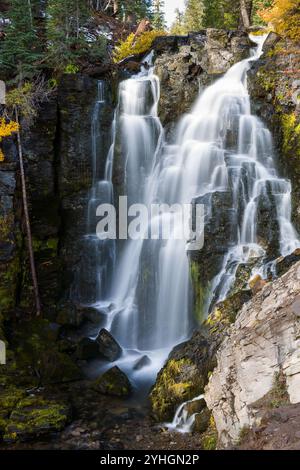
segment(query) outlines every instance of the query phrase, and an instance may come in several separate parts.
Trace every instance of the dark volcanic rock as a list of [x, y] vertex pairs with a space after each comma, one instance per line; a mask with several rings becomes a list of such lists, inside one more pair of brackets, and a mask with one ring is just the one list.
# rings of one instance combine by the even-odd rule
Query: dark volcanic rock
[[120, 396], [127, 396], [131, 394], [132, 388], [131, 384], [127, 377], [125, 373], [120, 370], [117, 366], [116, 366], [109, 370], [93, 383], [93, 388], [97, 391], [105, 395]]
[[56, 432], [62, 431], [70, 419], [71, 413], [70, 406], [62, 403], [47, 400], [41, 397], [30, 396], [26, 398], [21, 399], [10, 415], [5, 428], [4, 441], [8, 443], [12, 443], [18, 441], [25, 441], [40, 438]]
[[245, 32], [231, 32], [223, 30], [208, 29], [184, 36], [159, 37], [154, 41], [153, 48], [158, 56], [155, 62], [155, 70], [161, 81], [161, 97], [159, 107], [159, 114], [163, 124], [170, 128], [182, 114], [189, 111], [199, 92], [199, 86], [203, 87], [210, 83], [216, 78], [227, 71], [232, 65], [248, 56], [251, 42]]
[[278, 164], [280, 173], [292, 181], [292, 215], [293, 221], [299, 232], [300, 228], [300, 212], [299, 208], [300, 194], [300, 169], [299, 106], [300, 84], [298, 71], [300, 66], [299, 49], [299, 43], [286, 39], [281, 39], [272, 32], [265, 43], [263, 56], [253, 64], [251, 69], [248, 73], [248, 84], [251, 97], [253, 111], [261, 117], [267, 124], [273, 135], [278, 157]]
[[147, 366], [151, 365], [151, 361], [149, 357], [145, 355], [145, 356], [138, 360], [134, 366], [134, 370], [140, 370]]
[[105, 358], [111, 362], [113, 362], [117, 360], [121, 355], [122, 354], [122, 350], [120, 346], [110, 333], [106, 330], [102, 329], [99, 334], [96, 340], [96, 341], [98, 345], [99, 351]]

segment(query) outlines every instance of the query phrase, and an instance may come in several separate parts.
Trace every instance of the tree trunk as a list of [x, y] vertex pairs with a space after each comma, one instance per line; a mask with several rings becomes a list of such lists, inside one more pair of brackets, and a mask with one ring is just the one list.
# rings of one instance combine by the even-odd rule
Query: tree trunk
[[[22, 192], [23, 206], [25, 222], [27, 238], [28, 250], [29, 254], [30, 266], [32, 278], [34, 292], [36, 308], [36, 315], [39, 316], [41, 315], [41, 306], [39, 292], [36, 270], [32, 240], [31, 228], [28, 207], [27, 195], [25, 175], [24, 168], [22, 147], [20, 131], [18, 131], [17, 134], [18, 151], [19, 157], [20, 169]], [[19, 125], [19, 119], [18, 112], [16, 109], [15, 113], [16, 117], [16, 121]]]
[[119, 8], [119, 1], [117, 0], [113, 0], [113, 13], [115, 16], [118, 12]]
[[240, 15], [239, 28], [242, 29], [246, 29], [250, 27], [251, 25], [251, 20], [253, 4], [253, 0], [240, 0]]

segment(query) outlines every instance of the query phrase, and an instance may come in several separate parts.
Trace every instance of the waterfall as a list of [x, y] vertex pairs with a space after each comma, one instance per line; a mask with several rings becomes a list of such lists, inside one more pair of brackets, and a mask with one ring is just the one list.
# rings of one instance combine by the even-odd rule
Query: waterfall
[[204, 398], [204, 395], [200, 395], [192, 399], [181, 404], [177, 409], [172, 422], [170, 423], [166, 423], [165, 425], [169, 431], [175, 431], [183, 434], [188, 433], [192, 431], [198, 413], [189, 414], [187, 407], [188, 405]]
[[95, 228], [97, 223], [96, 212], [97, 207], [101, 204], [113, 204], [113, 190], [111, 170], [112, 162], [113, 144], [111, 147], [107, 157], [106, 166], [104, 173], [104, 179], [101, 178], [103, 171], [99, 164], [103, 158], [103, 133], [101, 127], [101, 119], [102, 115], [105, 111], [106, 101], [105, 82], [100, 79], [97, 83], [97, 94], [92, 114], [91, 129], [92, 169], [92, 178], [93, 184], [90, 190], [87, 209], [86, 226], [86, 234], [83, 239], [82, 248], [84, 255], [80, 268], [79, 276], [80, 302], [85, 305], [97, 305], [100, 299], [105, 298], [110, 287], [115, 264], [116, 247], [114, 240], [101, 240], [96, 236]]
[[[235, 65], [221, 78], [199, 95], [191, 113], [183, 117], [178, 125], [174, 143], [166, 142], [164, 131], [158, 116], [160, 85], [152, 63], [152, 52], [145, 60], [145, 65], [139, 74], [121, 83], [119, 89], [119, 99], [113, 126], [113, 142], [107, 160], [105, 181], [97, 181], [97, 162], [94, 163], [95, 178], [89, 205], [88, 227], [95, 229], [96, 206], [101, 203], [114, 200], [112, 181], [113, 168], [122, 162], [124, 169], [124, 186], [121, 193], [128, 195], [128, 204], [142, 203], [148, 208], [154, 203], [169, 204], [187, 204], [208, 194], [206, 212], [211, 213], [212, 194], [230, 192], [232, 196], [232, 239], [220, 270], [213, 280], [207, 310], [212, 303], [224, 299], [233, 285], [238, 266], [254, 258], [269, 261], [266, 248], [260, 244], [257, 223], [260, 203], [266, 203], [275, 208], [273, 216], [278, 227], [279, 251], [284, 256], [300, 246], [299, 240], [291, 222], [291, 182], [278, 177], [275, 163], [272, 136], [258, 117], [252, 115], [247, 85], [247, 74], [252, 62], [261, 56], [265, 37], [253, 38], [258, 45], [249, 58]], [[123, 357], [117, 362], [136, 385], [146, 377], [151, 382], [174, 346], [188, 338], [194, 327], [191, 300], [192, 287], [186, 241], [171, 237], [167, 240], [155, 239], [126, 240], [118, 243], [117, 258], [115, 263], [116, 250], [114, 241], [97, 241], [96, 235], [87, 235], [91, 242], [91, 248], [104, 258], [97, 257], [97, 304], [100, 311], [106, 310], [105, 326], [123, 347]], [[163, 221], [169, 220], [174, 235], [182, 228], [175, 213], [166, 208], [150, 220], [148, 229], [158, 229]], [[98, 109], [96, 104], [92, 128], [93, 139], [96, 143]], [[143, 367], [136, 367], [146, 357]], [[109, 283], [104, 287], [103, 282], [109, 278]], [[183, 407], [178, 413], [182, 419]]]

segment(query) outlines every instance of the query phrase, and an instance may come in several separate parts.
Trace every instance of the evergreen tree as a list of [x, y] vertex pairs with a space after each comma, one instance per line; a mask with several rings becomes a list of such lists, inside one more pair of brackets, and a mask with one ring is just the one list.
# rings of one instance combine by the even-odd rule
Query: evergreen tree
[[47, 9], [47, 35], [49, 55], [50, 61], [55, 67], [60, 68], [72, 63], [81, 50], [84, 40], [82, 29], [89, 16], [89, 11], [86, 0], [57, 0], [48, 0]]
[[17, 71], [20, 79], [27, 77], [34, 73], [37, 67], [37, 63], [41, 56], [41, 51], [34, 23], [33, 9], [37, 7], [38, 0], [11, 0], [11, 7], [9, 13], [10, 24], [8, 26], [5, 40], [1, 42], [0, 57], [0, 66], [9, 71], [13, 70]]
[[175, 12], [175, 20], [171, 27], [171, 34], [178, 35], [182, 35], [186, 33], [184, 26], [184, 13], [183, 13], [178, 9], [176, 9]]
[[191, 31], [197, 32], [203, 28], [203, 23], [204, 9], [203, 0], [186, 0], [186, 8], [183, 22], [185, 31], [187, 32]]
[[129, 15], [134, 16], [137, 23], [141, 20], [146, 17], [150, 17], [151, 15], [152, 0], [118, 0], [118, 18], [122, 20], [122, 21], [126, 21]]
[[154, 0], [153, 3], [152, 26], [153, 24], [154, 29], [159, 30], [164, 30], [166, 26], [164, 10], [164, 6], [165, 2], [162, 0]]
[[203, 0], [204, 8], [203, 25], [205, 28], [209, 27], [223, 29], [235, 29], [239, 26], [240, 12], [240, 0]]

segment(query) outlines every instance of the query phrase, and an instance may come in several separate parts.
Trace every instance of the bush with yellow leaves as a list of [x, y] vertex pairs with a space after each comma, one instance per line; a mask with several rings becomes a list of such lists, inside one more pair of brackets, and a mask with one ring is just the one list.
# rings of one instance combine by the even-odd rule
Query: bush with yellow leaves
[[[0, 117], [0, 142], [2, 142], [3, 138], [11, 136], [11, 135], [19, 130], [19, 126], [17, 122], [13, 121], [6, 122], [6, 119], [2, 117], [1, 119]], [[0, 162], [4, 161], [4, 155], [2, 150], [0, 148]]]
[[288, 37], [294, 40], [300, 40], [300, 5], [299, 0], [274, 0], [272, 8], [265, 9], [259, 12], [259, 15], [265, 22], [270, 23], [274, 30], [280, 35], [284, 37]]
[[136, 55], [144, 53], [148, 51], [151, 47], [153, 42], [157, 37], [165, 36], [168, 34], [163, 31], [154, 30], [152, 31], [147, 31], [136, 37], [134, 33], [129, 35], [126, 40], [120, 42], [116, 47], [113, 54], [114, 62], [118, 63], [127, 57], [132, 55]]

